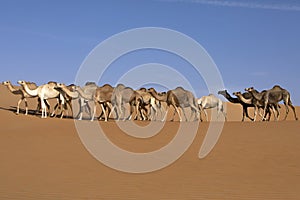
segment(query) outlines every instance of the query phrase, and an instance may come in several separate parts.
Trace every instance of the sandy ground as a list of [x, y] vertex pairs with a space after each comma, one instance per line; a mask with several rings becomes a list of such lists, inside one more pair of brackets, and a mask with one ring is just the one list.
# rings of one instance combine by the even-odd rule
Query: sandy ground
[[[228, 120], [225, 124], [220, 139], [211, 153], [203, 159], [198, 159], [198, 153], [209, 125], [209, 121], [200, 123], [195, 140], [185, 153], [175, 162], [167, 167], [155, 172], [140, 174], [133, 174], [121, 172], [107, 167], [93, 157], [86, 149], [79, 138], [72, 119], [59, 119], [55, 118], [41, 119], [37, 116], [32, 115], [26, 116], [22, 114], [18, 115], [14, 113], [16, 105], [18, 99], [9, 93], [6, 88], [0, 85], [0, 117], [1, 121], [0, 134], [0, 155], [1, 159], [0, 170], [0, 199], [300, 199], [300, 144], [300, 121], [294, 121], [291, 113], [287, 121], [272, 122], [241, 122], [241, 107], [236, 105], [228, 104]], [[114, 122], [100, 122], [101, 127], [114, 144], [129, 151], [138, 152], [147, 152], [159, 149], [172, 140], [179, 126], [179, 122], [167, 122], [159, 134], [147, 139], [140, 139], [131, 137], [123, 133]], [[37, 99], [29, 101], [30, 109], [35, 109]], [[143, 126], [148, 124], [142, 122], [137, 123]], [[296, 107], [299, 116], [300, 107]], [[23, 103], [20, 108], [25, 108]]]

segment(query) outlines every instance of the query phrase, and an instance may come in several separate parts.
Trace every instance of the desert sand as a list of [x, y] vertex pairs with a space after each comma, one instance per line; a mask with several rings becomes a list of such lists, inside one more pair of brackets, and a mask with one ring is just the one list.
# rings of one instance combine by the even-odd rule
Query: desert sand
[[[2, 84], [0, 90], [0, 155], [1, 159], [0, 170], [0, 199], [252, 199], [300, 199], [300, 144], [300, 121], [294, 121], [292, 113], [290, 113], [287, 121], [253, 122], [240, 122], [242, 113], [241, 106], [227, 103], [228, 120], [225, 124], [220, 138], [212, 152], [203, 159], [198, 159], [198, 153], [210, 122], [200, 122], [196, 138], [190, 147], [179, 159], [169, 166], [154, 172], [139, 174], [134, 174], [117, 171], [106, 166], [97, 160], [89, 153], [81, 142], [76, 130], [73, 119], [64, 119], [52, 118], [42, 119], [38, 116], [33, 115], [15, 114], [18, 98], [10, 93]], [[133, 138], [123, 133], [114, 122], [99, 122], [99, 123], [113, 143], [122, 148], [134, 152], [148, 152], [158, 149], [168, 143], [174, 137], [180, 122], [167, 122], [161, 132], [153, 137], [145, 139]], [[36, 98], [28, 102], [31, 110], [36, 109]], [[141, 126], [148, 122], [138, 122]], [[296, 107], [299, 116], [300, 107]], [[23, 102], [20, 109], [24, 108]]]

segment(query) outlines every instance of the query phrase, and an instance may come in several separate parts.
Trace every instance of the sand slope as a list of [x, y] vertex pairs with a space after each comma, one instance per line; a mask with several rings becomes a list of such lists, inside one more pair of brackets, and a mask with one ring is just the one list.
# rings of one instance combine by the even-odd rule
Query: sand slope
[[[291, 120], [293, 118], [291, 114], [288, 121], [272, 122], [239, 122], [241, 118], [241, 107], [228, 104], [228, 114], [229, 122], [226, 122], [219, 141], [211, 153], [205, 159], [199, 160], [198, 153], [210, 122], [201, 123], [195, 140], [185, 154], [173, 164], [159, 171], [143, 174], [130, 174], [117, 171], [107, 167], [92, 157], [82, 144], [77, 134], [73, 120], [69, 119], [41, 119], [36, 116], [15, 115], [13, 111], [18, 99], [10, 94], [4, 87], [0, 85], [0, 117], [1, 121], [0, 134], [0, 155], [1, 159], [0, 170], [0, 199], [300, 199], [299, 187], [300, 181], [300, 133], [300, 122]], [[122, 148], [136, 152], [146, 152], [156, 150], [168, 143], [175, 136], [179, 122], [168, 122], [159, 134], [149, 139], [139, 139], [130, 137], [122, 132], [114, 122], [99, 122], [107, 135], [114, 143]], [[35, 100], [29, 102], [31, 109], [35, 109]], [[299, 116], [300, 108], [296, 107]], [[141, 125], [146, 125], [142, 122], [137, 122]]]

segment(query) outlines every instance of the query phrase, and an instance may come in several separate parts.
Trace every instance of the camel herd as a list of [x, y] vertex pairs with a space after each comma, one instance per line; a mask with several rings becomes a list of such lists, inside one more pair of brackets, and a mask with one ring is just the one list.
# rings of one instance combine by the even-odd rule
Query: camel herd
[[[94, 82], [88, 82], [82, 87], [72, 84], [68, 86], [64, 84], [51, 81], [46, 84], [38, 86], [34, 83], [23, 81], [18, 81], [19, 87], [13, 86], [9, 80], [2, 83], [14, 94], [20, 96], [17, 106], [17, 115], [20, 111], [20, 105], [23, 100], [25, 101], [25, 115], [28, 115], [28, 109], [27, 98], [37, 98], [37, 105], [36, 114], [41, 111], [41, 117], [46, 119], [50, 108], [49, 99], [56, 99], [57, 101], [50, 116], [53, 117], [60, 115], [61, 118], [70, 110], [73, 116], [72, 99], [78, 101], [78, 113], [73, 117], [79, 120], [82, 120], [84, 111], [86, 111], [90, 116], [91, 121], [95, 120], [97, 107], [101, 106], [101, 113], [97, 120], [107, 121], [114, 116], [115, 120], [129, 120], [133, 119], [144, 120], [156, 120], [165, 121], [170, 107], [175, 108], [171, 120], [172, 122], [177, 114], [180, 121], [193, 121], [202, 120], [202, 112], [208, 121], [206, 109], [217, 108], [218, 116], [221, 112], [226, 121], [226, 114], [224, 110], [223, 102], [219, 98], [212, 94], [200, 98], [196, 98], [193, 93], [180, 87], [164, 92], [158, 92], [153, 88], [142, 88], [135, 90], [120, 83], [115, 87], [108, 84], [101, 86], [96, 85]], [[289, 107], [291, 107], [294, 113], [295, 120], [298, 119], [288, 91], [275, 84], [273, 88], [259, 92], [252, 87], [245, 89], [246, 93], [236, 92], [232, 93], [237, 97], [233, 97], [225, 90], [219, 91], [218, 94], [223, 95], [229, 102], [242, 105], [243, 109], [243, 113], [242, 122], [246, 117], [255, 122], [259, 113], [262, 121], [270, 120], [272, 112], [276, 121], [280, 118], [279, 104], [282, 100], [286, 109], [286, 114], [284, 118], [285, 120], [289, 112]], [[253, 107], [255, 112], [252, 119], [248, 113], [248, 107]], [[190, 110], [190, 115], [188, 119], [186, 109]], [[93, 105], [92, 110], [90, 105]]]

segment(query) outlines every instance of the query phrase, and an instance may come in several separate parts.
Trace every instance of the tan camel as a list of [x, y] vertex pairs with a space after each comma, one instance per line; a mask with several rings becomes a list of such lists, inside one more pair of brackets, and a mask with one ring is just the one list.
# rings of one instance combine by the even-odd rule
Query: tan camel
[[[295, 120], [298, 120], [298, 118], [294, 107], [291, 101], [290, 94], [286, 89], [282, 88], [278, 85], [274, 85], [272, 89], [266, 90], [266, 91], [263, 95], [259, 96], [256, 97], [261, 98], [262, 102], [263, 100], [264, 108], [263, 113], [266, 113], [267, 107], [269, 105], [276, 105], [281, 101], [283, 100], [286, 110], [286, 114], [284, 118], [285, 121], [287, 117], [289, 112], [289, 105], [292, 109], [294, 114]], [[279, 112], [278, 115], [279, 117]]]
[[[111, 104], [112, 95], [114, 90], [114, 89], [111, 85], [107, 84], [106, 84], [101, 87], [98, 87], [95, 92], [93, 99], [94, 99], [94, 108], [93, 115], [91, 120], [93, 121], [93, 120], [95, 116], [96, 110], [96, 106], [98, 103], [101, 107], [104, 114], [105, 120], [106, 122], [108, 119], [109, 113], [107, 115], [106, 110], [106, 108], [108, 108], [108, 112], [110, 112], [110, 109], [109, 104]], [[100, 119], [102, 115], [102, 112], [99, 117]]]
[[[253, 104], [254, 106], [254, 117], [253, 121], [256, 121], [257, 116], [259, 109], [263, 109], [264, 106], [262, 102], [260, 101], [259, 101], [252, 96], [252, 98], [247, 99], [243, 96], [241, 92], [234, 92], [233, 95], [237, 96], [237, 98], [241, 101], [246, 104]], [[263, 121], [265, 117], [264, 116], [268, 114], [269, 116], [268, 121], [270, 118], [271, 113], [270, 111], [270, 107], [268, 107], [268, 109], [266, 113], [262, 114], [260, 114], [262, 118]]]
[[206, 119], [207, 122], [208, 120], [208, 118], [206, 110], [208, 109], [217, 108], [217, 113], [218, 113], [217, 117], [219, 117], [219, 115], [220, 111], [223, 115], [225, 119], [225, 121], [227, 121], [226, 114], [224, 110], [223, 102], [218, 98], [212, 94], [207, 95], [209, 96], [202, 96], [201, 98], [197, 99], [197, 103], [199, 107], [200, 113], [200, 120], [202, 121], [201, 115], [201, 111], [203, 111], [205, 115]]
[[181, 87], [177, 87], [177, 88], [173, 90], [169, 90], [166, 95], [161, 96], [157, 94], [155, 90], [152, 87], [148, 90], [150, 94], [152, 94], [157, 100], [168, 103], [167, 104], [167, 110], [165, 116], [163, 120], [165, 120], [170, 106], [174, 106], [174, 112], [171, 121], [174, 121], [175, 114], [177, 113], [179, 117], [180, 121], [182, 121], [182, 118], [179, 112], [180, 107], [185, 117], [186, 121], [188, 121], [184, 108], [188, 107], [191, 108], [192, 113], [191, 114], [190, 121], [193, 114], [195, 114], [195, 120], [198, 120], [199, 111], [197, 105], [196, 100], [194, 96], [191, 92], [186, 90]]
[[[142, 101], [140, 105], [139, 110], [140, 115], [142, 118], [142, 120], [156, 120], [157, 118], [158, 110], [161, 112], [159, 101], [158, 101], [148, 92], [146, 88], [140, 88], [140, 89], [136, 91], [139, 93], [142, 98]], [[146, 117], [145, 118], [145, 114], [142, 112], [145, 111], [146, 115]], [[149, 109], [146, 108], [149, 107]], [[161, 114], [162, 116], [162, 113]]]
[[[46, 84], [39, 86], [35, 89], [30, 89], [28, 85], [25, 81], [17, 81], [30, 96], [37, 96], [41, 99], [42, 114], [41, 118], [47, 118], [47, 108], [45, 103], [44, 100], [51, 99], [57, 99], [60, 104], [64, 105], [65, 101], [64, 97], [62, 96], [60, 92], [55, 89], [56, 85], [56, 83], [54, 82], [49, 82]], [[61, 107], [64, 108], [64, 106]]]
[[[19, 95], [20, 97], [17, 104], [17, 109], [16, 114], [19, 114], [20, 106], [21, 103], [24, 99], [25, 105], [25, 115], [29, 114], [28, 113], [28, 107], [27, 98], [34, 98], [37, 96], [31, 96], [25, 92], [23, 88], [16, 88], [12, 85], [10, 81], [4, 81], [2, 84], [6, 86], [11, 93], [15, 95]], [[37, 87], [35, 83], [28, 83], [29, 87], [33, 89]]]
[[[21, 97], [17, 104], [17, 109], [16, 114], [19, 114], [19, 108], [22, 101], [24, 100], [25, 104], [25, 115], [29, 114], [28, 113], [28, 105], [27, 98], [34, 98], [38, 96], [32, 96], [27, 93], [22, 87], [20, 88], [16, 88], [12, 85], [10, 81], [6, 81], [2, 83], [3, 85], [7, 86], [8, 90], [12, 93], [16, 95], [20, 95]], [[34, 89], [38, 87], [37, 86], [36, 84], [31, 82], [27, 82], [30, 89]], [[35, 113], [39, 112], [39, 111], [41, 107], [40, 98], [38, 98], [38, 104]], [[50, 108], [50, 106], [47, 100], [45, 100], [45, 103], [48, 109]]]
[[[118, 84], [115, 88], [113, 93], [112, 96], [112, 103], [113, 107], [112, 110], [116, 110], [117, 116], [117, 120], [123, 119], [123, 120], [127, 119], [129, 120], [131, 119], [135, 109], [136, 113], [136, 114], [134, 118], [136, 118], [138, 114], [139, 106], [142, 100], [142, 98], [140, 94], [136, 91], [129, 87], [126, 87], [122, 84]], [[125, 105], [128, 104], [130, 105], [130, 113], [129, 117], [125, 118]]]

